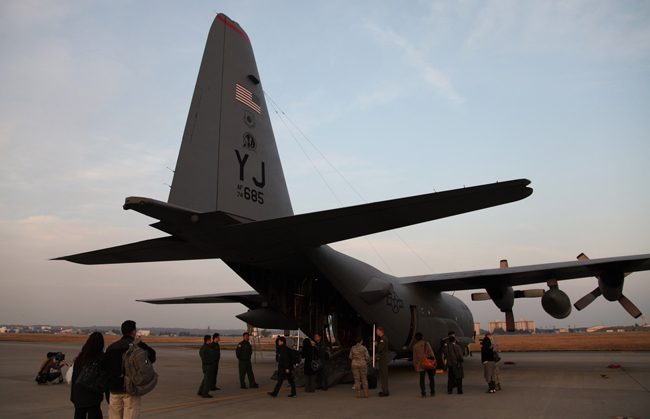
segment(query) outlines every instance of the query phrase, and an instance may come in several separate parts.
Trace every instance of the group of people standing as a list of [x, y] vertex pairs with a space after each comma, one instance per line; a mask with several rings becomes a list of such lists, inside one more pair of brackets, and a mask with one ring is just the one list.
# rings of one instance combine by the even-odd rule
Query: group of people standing
[[[300, 358], [304, 359], [304, 366], [303, 370], [305, 382], [305, 392], [314, 392], [318, 384], [322, 390], [327, 391], [329, 387], [328, 379], [325, 369], [325, 363], [329, 357], [327, 344], [322, 339], [321, 333], [316, 333], [314, 339], [315, 341], [313, 345], [310, 339], [304, 339], [302, 349], [299, 353]], [[288, 397], [293, 398], [297, 397], [295, 382], [293, 376], [295, 358], [292, 354], [292, 350], [287, 347], [285, 336], [279, 336], [276, 341], [276, 352], [278, 364], [277, 381], [274, 391], [266, 393], [273, 397], [277, 397], [285, 378], [291, 386], [291, 392]]]
[[[105, 398], [109, 405], [109, 419], [138, 419], [141, 405], [141, 395], [131, 394], [125, 390], [125, 374], [123, 370], [123, 355], [131, 345], [136, 345], [146, 351], [149, 363], [154, 363], [156, 359], [156, 351], [140, 341], [134, 343], [136, 336], [136, 322], [128, 320], [121, 325], [122, 338], [111, 344], [104, 352], [104, 339], [102, 333], [94, 332], [89, 336], [73, 363], [71, 381], [71, 400], [75, 408], [74, 419], [101, 419], [103, 415], [101, 409], [101, 403]], [[100, 390], [96, 387], [92, 390], [78, 381], [87, 366], [95, 366], [94, 371], [98, 371], [97, 381], [101, 381]]]
[[[357, 391], [357, 398], [361, 398], [361, 390], [363, 389], [365, 398], [369, 398], [368, 391], [367, 366], [370, 359], [369, 353], [367, 349], [363, 344], [363, 337], [357, 337], [355, 345], [351, 348], [349, 356], [355, 383], [355, 388]], [[377, 327], [377, 338], [375, 342], [376, 347], [379, 357], [379, 379], [381, 383], [382, 390], [379, 394], [379, 397], [385, 397], [389, 396], [388, 381], [388, 363], [389, 359], [388, 340], [382, 327]]]
[[203, 381], [202, 381], [197, 394], [205, 398], [211, 398], [214, 397], [208, 393], [211, 391], [221, 390], [216, 386], [220, 357], [220, 347], [219, 343], [220, 337], [220, 333], [214, 333], [212, 336], [208, 335], [204, 335], [204, 343], [199, 350], [199, 354], [202, 362]]

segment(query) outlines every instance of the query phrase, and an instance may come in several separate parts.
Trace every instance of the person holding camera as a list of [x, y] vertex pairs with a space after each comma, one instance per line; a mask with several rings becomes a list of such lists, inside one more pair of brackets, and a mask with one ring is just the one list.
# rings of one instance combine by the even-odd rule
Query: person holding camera
[[42, 364], [36, 379], [36, 381], [39, 385], [44, 384], [48, 384], [57, 379], [58, 377], [58, 383], [63, 383], [63, 377], [61, 373], [61, 368], [68, 365], [67, 363], [63, 362], [65, 355], [59, 352], [58, 353], [52, 352], [47, 352], [47, 359]]

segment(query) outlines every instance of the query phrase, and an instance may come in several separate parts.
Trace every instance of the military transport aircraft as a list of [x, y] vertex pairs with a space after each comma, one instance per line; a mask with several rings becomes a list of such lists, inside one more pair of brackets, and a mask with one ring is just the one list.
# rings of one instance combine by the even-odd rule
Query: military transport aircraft
[[[572, 309], [568, 296], [558, 288], [558, 281], [591, 276], [598, 277], [598, 287], [575, 306], [580, 310], [600, 294], [611, 301], [619, 301], [636, 318], [642, 313], [621, 293], [627, 272], [650, 270], [650, 254], [591, 260], [582, 257], [577, 261], [539, 265], [502, 268], [398, 278], [330, 248], [326, 244], [518, 201], [531, 195], [530, 180], [521, 179], [306, 214], [294, 215], [271, 125], [270, 118], [249, 37], [240, 26], [223, 14], [217, 15], [210, 30], [188, 116], [168, 202], [141, 197], [127, 197], [123, 209], [137, 211], [158, 221], [151, 225], [169, 236], [58, 258], [81, 264], [110, 264], [220, 258], [256, 291], [147, 300], [141, 300], [152, 304], [178, 304], [240, 302], [250, 309], [237, 317], [256, 327], [301, 330], [309, 336], [331, 329], [338, 344], [349, 345], [359, 333], [369, 340], [373, 325], [384, 326], [394, 356], [407, 356], [419, 330], [438, 352], [441, 340], [452, 329], [463, 345], [472, 342], [475, 322], [467, 305], [444, 291], [486, 289], [486, 293], [474, 294], [474, 300], [491, 299], [506, 316], [509, 331], [514, 329], [513, 302], [519, 297], [541, 297], [544, 310], [556, 318], [566, 318]], [[547, 282], [548, 290], [513, 291], [514, 286]]]

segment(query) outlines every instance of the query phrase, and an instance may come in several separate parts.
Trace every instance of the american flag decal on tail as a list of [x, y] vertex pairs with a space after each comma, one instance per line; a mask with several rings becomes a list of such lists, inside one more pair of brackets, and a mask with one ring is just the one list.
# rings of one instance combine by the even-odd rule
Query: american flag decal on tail
[[261, 115], [261, 103], [260, 98], [244, 87], [236, 83], [236, 100], [246, 105], [251, 108], [259, 114]]

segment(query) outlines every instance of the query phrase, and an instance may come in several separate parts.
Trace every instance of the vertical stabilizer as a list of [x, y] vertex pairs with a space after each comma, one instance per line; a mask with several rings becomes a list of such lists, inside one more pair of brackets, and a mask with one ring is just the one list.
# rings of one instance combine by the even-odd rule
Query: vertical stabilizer
[[244, 31], [237, 23], [220, 13], [215, 19], [209, 33], [184, 133], [168, 203], [202, 212], [221, 211], [237, 217], [243, 221], [271, 219], [293, 215], [291, 204], [250, 40]]

